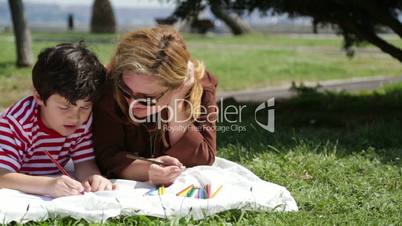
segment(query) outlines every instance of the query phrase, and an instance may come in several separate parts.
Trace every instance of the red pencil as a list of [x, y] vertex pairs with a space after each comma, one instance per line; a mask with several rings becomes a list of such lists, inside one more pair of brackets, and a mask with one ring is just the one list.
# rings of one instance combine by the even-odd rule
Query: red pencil
[[68, 177], [72, 178], [70, 174], [62, 167], [64, 166], [62, 166], [52, 157], [48, 151], [43, 151], [56, 166], [60, 172], [67, 176], [70, 176]]
[[206, 198], [209, 199], [211, 196], [211, 184], [206, 184], [208, 185], [205, 185]]
[[[73, 177], [65, 170], [63, 166], [61, 166], [59, 162], [52, 157], [48, 151], [43, 151], [56, 166], [61, 173], [71, 178]], [[84, 192], [83, 190], [82, 192], [79, 193], [83, 195], [84, 193]]]

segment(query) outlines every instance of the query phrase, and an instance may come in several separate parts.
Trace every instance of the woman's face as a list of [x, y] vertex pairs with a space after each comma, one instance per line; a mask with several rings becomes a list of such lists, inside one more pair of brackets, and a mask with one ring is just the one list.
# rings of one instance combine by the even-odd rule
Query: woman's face
[[121, 83], [119, 87], [123, 92], [128, 103], [130, 107], [131, 113], [133, 115], [138, 119], [142, 119], [150, 115], [160, 111], [169, 104], [171, 97], [169, 90], [167, 87], [161, 85], [157, 77], [138, 73], [130, 71], [125, 70], [122, 75]]

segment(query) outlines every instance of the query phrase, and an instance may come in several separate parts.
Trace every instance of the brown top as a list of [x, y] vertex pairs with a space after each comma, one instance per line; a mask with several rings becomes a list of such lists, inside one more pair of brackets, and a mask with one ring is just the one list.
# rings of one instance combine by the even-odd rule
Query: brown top
[[216, 149], [216, 131], [215, 124], [217, 117], [217, 109], [215, 95], [217, 83], [216, 78], [207, 72], [201, 81], [203, 88], [203, 93], [200, 106], [204, 106], [207, 111], [202, 113], [198, 119], [189, 127], [183, 136], [176, 144], [165, 147], [160, 137], [158, 130], [152, 129], [156, 125], [144, 124], [135, 125], [128, 122], [113, 97], [113, 91], [112, 82], [108, 81], [102, 91], [102, 95], [100, 101], [94, 106], [93, 113], [94, 117], [93, 125], [93, 129], [96, 159], [98, 165], [103, 175], [109, 177], [118, 178], [121, 171], [129, 165], [133, 160], [126, 157], [127, 152], [144, 157], [157, 157], [163, 155], [168, 155], [179, 159], [185, 166], [189, 167], [197, 165], [209, 165], [213, 163], [215, 159]]

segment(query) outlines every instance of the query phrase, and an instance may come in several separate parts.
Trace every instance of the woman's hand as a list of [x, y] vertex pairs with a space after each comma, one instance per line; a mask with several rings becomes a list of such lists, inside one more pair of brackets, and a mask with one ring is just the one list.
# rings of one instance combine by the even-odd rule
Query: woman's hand
[[191, 103], [184, 99], [193, 86], [195, 81], [195, 78], [193, 65], [189, 60], [188, 67], [188, 72], [187, 77], [183, 84], [171, 93], [174, 93], [171, 99], [169, 106], [172, 110], [168, 112], [170, 121], [168, 122], [169, 130], [169, 137], [170, 145], [172, 146], [176, 144], [186, 132], [188, 128], [192, 122], [191, 113], [189, 113], [188, 108], [192, 109]]
[[179, 160], [173, 157], [167, 156], [163, 156], [156, 158], [156, 160], [160, 161], [169, 166], [160, 166], [156, 164], [151, 164], [148, 172], [149, 182], [155, 185], [163, 185], [168, 186], [174, 182], [176, 178], [180, 175], [185, 167], [182, 164]]
[[[185, 80], [182, 85], [177, 88], [173, 91], [172, 92], [173, 94], [172, 99], [173, 101], [177, 99], [184, 99], [184, 98], [188, 93], [193, 86], [193, 85], [195, 81], [194, 67], [191, 61], [189, 61], [188, 65], [188, 69], [187, 76]], [[171, 103], [172, 107], [173, 105], [175, 103]]]

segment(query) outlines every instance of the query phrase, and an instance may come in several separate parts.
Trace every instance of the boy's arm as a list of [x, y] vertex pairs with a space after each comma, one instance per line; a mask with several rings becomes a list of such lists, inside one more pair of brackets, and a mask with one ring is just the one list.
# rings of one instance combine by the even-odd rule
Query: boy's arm
[[22, 151], [25, 147], [18, 145], [23, 143], [22, 138], [13, 126], [12, 119], [1, 117], [0, 120], [0, 188], [6, 188], [18, 190], [23, 192], [41, 195], [48, 195], [52, 197], [56, 197], [79, 194], [83, 189], [82, 184], [66, 176], [62, 176], [54, 178], [39, 176], [31, 176], [18, 173], [21, 167]]
[[31, 176], [13, 172], [0, 168], [0, 188], [7, 188], [17, 190], [28, 193], [42, 195], [49, 195], [48, 191], [49, 191], [48, 187], [51, 182], [52, 178], [48, 177], [38, 176]]
[[0, 168], [0, 188], [5, 188], [17, 190], [27, 193], [54, 197], [58, 197], [68, 195], [78, 195], [83, 189], [82, 185], [78, 182], [66, 176], [56, 177], [55, 178], [42, 176], [34, 176], [26, 175], [19, 173], [9, 171], [5, 169]]

